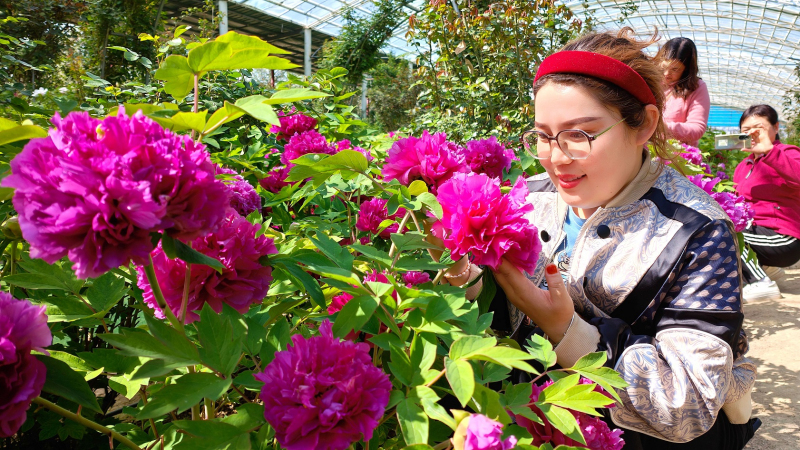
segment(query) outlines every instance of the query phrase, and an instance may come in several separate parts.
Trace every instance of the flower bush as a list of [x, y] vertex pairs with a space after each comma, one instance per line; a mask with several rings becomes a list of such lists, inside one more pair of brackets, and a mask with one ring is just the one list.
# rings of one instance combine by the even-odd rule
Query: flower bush
[[[443, 238], [453, 259], [470, 253], [476, 263], [496, 267], [502, 257], [531, 272], [540, 249], [519, 162], [496, 138], [456, 144], [444, 134], [376, 135], [340, 100], [347, 98], [341, 69], [321, 70], [309, 79], [288, 75], [284, 85], [217, 102], [203, 100], [213, 77], [247, 77], [251, 68], [284, 69], [293, 67], [276, 48], [259, 39], [232, 32], [162, 58], [154, 74], [162, 103], [128, 103], [108, 111], [54, 114], [49, 132], [34, 125], [0, 121], [0, 138], [8, 142], [0, 161], [12, 170], [2, 181], [2, 281], [5, 294], [0, 294], [0, 434], [16, 443], [51, 439], [81, 448], [157, 448], [364, 449], [443, 448], [452, 443], [460, 448], [490, 450], [532, 444], [536, 437], [525, 428], [512, 425], [512, 415], [530, 418], [533, 384], [494, 383], [510, 380], [511, 369], [535, 372], [532, 361], [555, 361], [551, 345], [541, 337], [524, 350], [506, 345], [489, 330], [493, 315], [465, 297], [465, 290], [442, 282], [447, 264], [433, 259], [426, 223], [435, 221], [432, 233]], [[625, 384], [604, 368], [604, 353], [581, 360], [580, 373], [612, 390]], [[577, 417], [564, 434], [580, 446], [595, 442], [600, 425]], [[581, 399], [582, 408], [604, 408], [610, 400], [602, 394]], [[540, 410], [551, 421], [570, 401], [563, 399]], [[574, 388], [579, 379], [567, 376], [553, 386]], [[453, 405], [482, 412], [472, 416]]]

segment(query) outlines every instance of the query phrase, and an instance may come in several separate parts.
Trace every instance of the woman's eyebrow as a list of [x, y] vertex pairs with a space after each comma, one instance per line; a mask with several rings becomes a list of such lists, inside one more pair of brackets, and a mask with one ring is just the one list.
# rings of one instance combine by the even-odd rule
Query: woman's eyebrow
[[[569, 128], [569, 127], [594, 121], [602, 119], [601, 117], [583, 117], [581, 118], [573, 119], [562, 124], [565, 128]], [[544, 127], [545, 125], [538, 122], [534, 122], [535, 127]]]

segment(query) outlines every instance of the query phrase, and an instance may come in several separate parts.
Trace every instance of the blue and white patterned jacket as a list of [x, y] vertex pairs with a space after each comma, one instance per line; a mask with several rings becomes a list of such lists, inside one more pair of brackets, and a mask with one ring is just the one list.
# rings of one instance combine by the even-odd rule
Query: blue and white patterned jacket
[[[611, 365], [630, 385], [619, 392], [623, 402], [610, 410], [612, 420], [618, 426], [671, 442], [688, 442], [710, 430], [722, 408], [732, 424], [746, 423], [751, 413], [750, 393], [756, 377], [756, 366], [744, 356], [748, 344], [741, 328], [743, 320], [740, 291], [741, 281], [736, 239], [730, 219], [713, 199], [675, 170], [645, 156], [642, 168], [633, 182], [605, 207], [599, 209], [585, 222], [575, 243], [566, 283], [577, 312], [570, 329], [556, 348], [560, 366], [569, 367], [582, 356], [593, 351], [606, 351]], [[546, 173], [527, 180], [533, 206], [532, 219], [540, 231], [543, 248], [536, 270], [528, 276], [538, 287], [545, 269], [564, 238], [563, 225], [568, 210]], [[519, 336], [521, 326], [528, 321], [522, 312], [508, 302], [508, 316], [501, 313], [492, 326]]]

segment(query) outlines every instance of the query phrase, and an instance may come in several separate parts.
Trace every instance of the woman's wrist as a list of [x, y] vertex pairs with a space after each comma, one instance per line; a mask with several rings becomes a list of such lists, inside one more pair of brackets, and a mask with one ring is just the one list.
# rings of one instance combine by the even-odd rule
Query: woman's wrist
[[444, 277], [451, 285], [460, 286], [468, 282], [470, 277], [472, 265], [467, 256], [465, 255], [444, 272]]

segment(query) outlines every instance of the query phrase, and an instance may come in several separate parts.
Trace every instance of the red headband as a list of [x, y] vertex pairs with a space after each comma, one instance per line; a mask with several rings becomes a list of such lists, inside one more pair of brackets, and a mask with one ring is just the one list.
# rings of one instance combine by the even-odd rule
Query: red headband
[[643, 78], [634, 70], [626, 64], [613, 58], [597, 53], [582, 51], [560, 51], [549, 56], [542, 62], [536, 74], [534, 82], [545, 75], [557, 73], [569, 73], [592, 76], [609, 82], [625, 90], [643, 103], [656, 105], [656, 98]]

